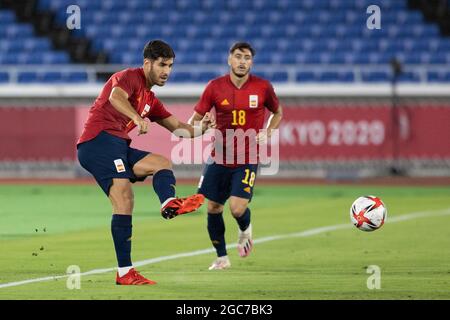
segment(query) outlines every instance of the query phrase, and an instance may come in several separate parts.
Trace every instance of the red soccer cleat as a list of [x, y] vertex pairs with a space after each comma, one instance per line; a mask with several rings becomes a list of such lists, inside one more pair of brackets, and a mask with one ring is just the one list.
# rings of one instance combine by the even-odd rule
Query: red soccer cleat
[[117, 272], [116, 279], [116, 284], [119, 285], [153, 285], [157, 282], [147, 279], [140, 274], [133, 268], [131, 269], [130, 269], [128, 273], [121, 277], [120, 278], [118, 273]]
[[179, 215], [180, 215], [195, 211], [204, 203], [204, 196], [201, 194], [197, 194], [184, 198], [175, 198], [171, 200], [164, 205], [161, 210], [161, 215], [166, 219], [171, 219]]

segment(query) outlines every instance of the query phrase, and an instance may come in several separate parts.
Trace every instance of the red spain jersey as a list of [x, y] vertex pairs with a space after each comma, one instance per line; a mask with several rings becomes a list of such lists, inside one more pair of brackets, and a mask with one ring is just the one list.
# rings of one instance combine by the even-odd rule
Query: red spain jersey
[[119, 87], [128, 93], [128, 100], [133, 107], [143, 119], [146, 117], [153, 121], [166, 118], [172, 115], [164, 107], [162, 103], [157, 99], [152, 91], [146, 87], [146, 79], [142, 68], [130, 68], [118, 72], [112, 75], [105, 85], [91, 108], [81, 136], [77, 144], [90, 140], [96, 137], [102, 130], [116, 136], [132, 142], [128, 134], [136, 125], [126, 116], [115, 109], [109, 101], [110, 94], [114, 87]]
[[[210, 81], [204, 91], [199, 101], [194, 109], [199, 114], [203, 115], [214, 107], [216, 114], [217, 129], [221, 132], [224, 143], [222, 148], [216, 143], [212, 156], [214, 157], [219, 150], [216, 148], [221, 148], [223, 152], [223, 164], [230, 166], [234, 166], [246, 163], [252, 163], [249, 155], [252, 148], [250, 147], [254, 141], [245, 140], [245, 146], [237, 146], [237, 141], [231, 142], [226, 139], [226, 131], [230, 129], [235, 130], [241, 129], [245, 132], [252, 128], [256, 133], [264, 126], [266, 108], [272, 112], [277, 112], [279, 105], [279, 101], [270, 82], [257, 76], [251, 75], [241, 88], [237, 88], [232, 82], [229, 74]], [[234, 146], [235, 153], [239, 149], [245, 151], [245, 162], [237, 161], [237, 154], [234, 155], [233, 159], [230, 163], [230, 158], [226, 158], [226, 153], [230, 151], [230, 146]], [[255, 152], [258, 153], [258, 147]]]

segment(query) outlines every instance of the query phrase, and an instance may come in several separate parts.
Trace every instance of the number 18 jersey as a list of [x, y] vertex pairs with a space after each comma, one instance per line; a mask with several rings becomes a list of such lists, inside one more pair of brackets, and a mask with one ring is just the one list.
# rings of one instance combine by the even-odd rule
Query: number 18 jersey
[[[244, 163], [237, 162], [237, 153], [232, 158], [232, 160], [226, 157], [227, 152], [231, 152], [229, 147], [234, 145], [234, 150], [242, 149], [236, 145], [236, 138], [234, 143], [226, 140], [226, 131], [230, 129], [235, 130], [241, 129], [245, 132], [252, 129], [257, 133], [263, 128], [264, 124], [266, 108], [272, 112], [277, 112], [279, 105], [279, 101], [270, 82], [262, 78], [250, 74], [248, 79], [241, 88], [237, 88], [232, 82], [229, 74], [210, 81], [204, 91], [199, 101], [194, 108], [196, 112], [202, 115], [214, 108], [216, 113], [217, 130], [221, 132], [224, 143], [223, 146], [223, 165], [235, 167], [234, 166], [251, 163], [249, 154], [252, 149], [250, 147], [253, 142], [245, 140], [245, 145], [243, 149], [245, 153], [245, 159]], [[212, 156], [214, 157], [218, 150], [216, 144]]]

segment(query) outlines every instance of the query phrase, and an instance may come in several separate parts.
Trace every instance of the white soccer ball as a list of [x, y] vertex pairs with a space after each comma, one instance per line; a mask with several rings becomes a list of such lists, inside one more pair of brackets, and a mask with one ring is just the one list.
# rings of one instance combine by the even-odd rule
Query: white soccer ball
[[375, 196], [363, 196], [356, 199], [353, 203], [350, 209], [350, 216], [352, 224], [356, 226], [359, 230], [366, 231], [373, 231], [379, 229], [383, 225], [386, 220], [387, 214], [387, 210], [384, 204], [381, 199]]

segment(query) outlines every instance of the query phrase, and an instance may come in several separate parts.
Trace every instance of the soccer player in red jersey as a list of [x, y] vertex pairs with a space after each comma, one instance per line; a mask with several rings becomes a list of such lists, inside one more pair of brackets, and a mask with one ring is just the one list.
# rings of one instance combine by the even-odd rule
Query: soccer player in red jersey
[[161, 203], [161, 214], [166, 219], [197, 210], [203, 203], [205, 196], [198, 194], [185, 198], [175, 198], [175, 178], [171, 169], [171, 162], [163, 156], [135, 149], [130, 147], [131, 140], [128, 134], [133, 128], [138, 127], [138, 134], [145, 134], [148, 130], [148, 123], [143, 119], [148, 118], [174, 133], [184, 132], [184, 137], [193, 137], [201, 134], [209, 127], [214, 126], [214, 120], [207, 115], [201, 119], [200, 128], [181, 122], [167, 111], [151, 90], [154, 85], [163, 86], [169, 78], [174, 61], [175, 55], [171, 47], [163, 41], [153, 40], [146, 45], [143, 52], [143, 68], [130, 68], [113, 74], [107, 82], [91, 108], [81, 136], [77, 144], [79, 163], [91, 173], [112, 203], [112, 214], [111, 231], [119, 267], [116, 277], [116, 283], [122, 285], [136, 285], [155, 284], [156, 282], [146, 279], [133, 268], [131, 256], [132, 216], [134, 198], [131, 183], [142, 181], [148, 176], [153, 175], [153, 187]]
[[[250, 211], [248, 205], [252, 197], [258, 163], [258, 148], [251, 148], [252, 143], [257, 144], [264, 143], [271, 135], [273, 130], [277, 129], [282, 118], [282, 109], [272, 86], [269, 81], [250, 74], [255, 52], [249, 43], [239, 42], [231, 47], [228, 59], [230, 70], [228, 74], [210, 81], [204, 91], [189, 122], [194, 123], [201, 120], [214, 106], [216, 114], [216, 131], [224, 142], [222, 146], [216, 142], [212, 157], [204, 169], [199, 185], [199, 193], [204, 195], [208, 200], [208, 216], [207, 227], [211, 241], [217, 252], [217, 258], [208, 269], [224, 269], [231, 266], [226, 250], [224, 221], [222, 215], [225, 202], [229, 199], [230, 210], [239, 225], [238, 244], [238, 250], [241, 257], [248, 256], [252, 248], [252, 226], [250, 222]], [[228, 138], [227, 133], [230, 129], [245, 135], [251, 131], [255, 132], [252, 141], [240, 140], [245, 149], [235, 152], [230, 158], [229, 151], [237, 150], [236, 141]], [[271, 112], [266, 129], [263, 129], [266, 109]], [[239, 157], [244, 160], [239, 162]]]

